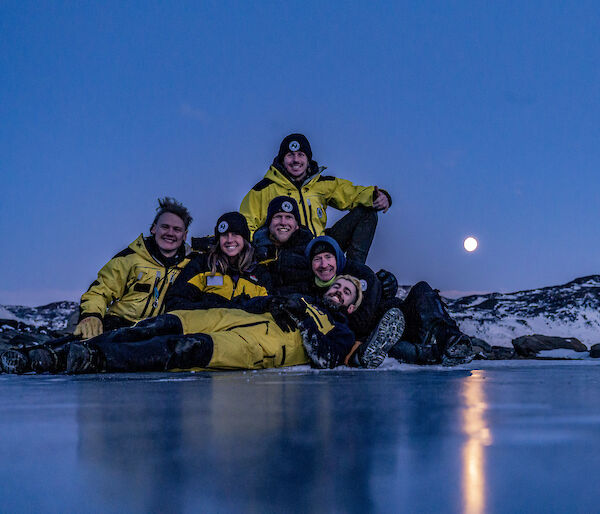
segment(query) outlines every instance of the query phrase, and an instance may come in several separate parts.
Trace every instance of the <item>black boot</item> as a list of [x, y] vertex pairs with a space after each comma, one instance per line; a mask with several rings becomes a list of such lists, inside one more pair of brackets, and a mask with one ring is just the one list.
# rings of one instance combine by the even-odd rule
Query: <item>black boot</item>
[[474, 353], [471, 340], [466, 334], [460, 333], [450, 336], [446, 342], [446, 347], [442, 359], [442, 364], [446, 366], [451, 366], [470, 362], [474, 357]]
[[78, 343], [71, 343], [70, 346], [67, 359], [66, 372], [70, 374], [97, 373], [104, 371], [105, 367], [105, 360], [103, 355], [93, 343], [83, 342]]
[[26, 353], [14, 349], [10, 349], [3, 352], [0, 356], [0, 367], [3, 372], [11, 374], [20, 374], [32, 371]]
[[418, 351], [416, 345], [410, 342], [405, 340], [401, 340], [392, 346], [388, 353], [388, 356], [394, 358], [400, 362], [412, 364], [416, 364], [419, 363]]
[[69, 350], [69, 344], [64, 344], [56, 347], [52, 347], [45, 345], [41, 345], [37, 348], [32, 349], [27, 353], [29, 360], [31, 370], [37, 373], [47, 372], [52, 373], [61, 372], [66, 370], [67, 361], [67, 357]]
[[412, 287], [402, 306], [406, 319], [407, 324], [404, 339], [414, 342], [417, 348], [419, 364], [441, 364], [451, 365], [463, 362], [468, 362], [472, 356], [470, 340], [466, 335], [462, 334], [456, 322], [451, 318], [441, 297], [425, 282], [420, 282]]

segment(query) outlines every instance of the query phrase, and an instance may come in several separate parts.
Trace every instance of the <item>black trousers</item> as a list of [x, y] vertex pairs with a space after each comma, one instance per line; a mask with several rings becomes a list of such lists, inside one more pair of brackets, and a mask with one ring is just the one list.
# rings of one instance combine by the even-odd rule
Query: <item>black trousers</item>
[[405, 317], [405, 329], [400, 342], [392, 347], [388, 355], [404, 362], [422, 364], [431, 364], [440, 360], [446, 344], [450, 337], [460, 334], [460, 330], [458, 326], [448, 313], [439, 295], [426, 282], [422, 281], [413, 286], [400, 307]]
[[210, 336], [203, 334], [192, 334], [184, 335], [180, 320], [175, 316], [166, 314], [157, 317], [144, 320], [132, 327], [118, 329], [98, 336], [87, 341], [88, 345], [101, 353], [104, 361], [104, 371], [111, 372], [159, 371], [178, 368], [185, 369], [196, 367], [205, 367], [210, 361], [213, 351], [213, 342]]
[[358, 206], [350, 211], [331, 227], [325, 230], [326, 234], [335, 239], [346, 254], [347, 258], [363, 264], [365, 263], [373, 240], [378, 220], [377, 213], [375, 209], [362, 206]]

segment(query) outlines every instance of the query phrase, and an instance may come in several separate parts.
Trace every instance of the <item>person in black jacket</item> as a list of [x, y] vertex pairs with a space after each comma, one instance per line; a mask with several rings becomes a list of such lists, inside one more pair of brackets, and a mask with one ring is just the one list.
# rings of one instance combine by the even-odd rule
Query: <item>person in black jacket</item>
[[[321, 291], [338, 272], [350, 273], [359, 278], [363, 287], [364, 300], [359, 309], [349, 317], [349, 326], [355, 332], [357, 343], [346, 360], [348, 364], [363, 367], [378, 367], [387, 354], [402, 362], [418, 364], [437, 364], [452, 365], [470, 361], [473, 356], [470, 338], [461, 332], [457, 324], [450, 316], [438, 293], [423, 281], [413, 286], [404, 301], [388, 293], [398, 286], [394, 276], [382, 269], [376, 276], [368, 267], [346, 260], [335, 240], [322, 236], [311, 241], [306, 249], [314, 275], [315, 288]], [[372, 283], [378, 291], [382, 288], [379, 282], [383, 282], [390, 291], [382, 295], [368, 293]], [[398, 325], [402, 326], [403, 331], [398, 329]]]
[[328, 236], [321, 236], [312, 240], [305, 249], [305, 254], [311, 267], [313, 275], [311, 285], [314, 296], [321, 296], [339, 274], [350, 274], [360, 280], [363, 296], [363, 300], [360, 307], [350, 318], [349, 325], [353, 331], [357, 340], [364, 341], [369, 335], [373, 328], [375, 316], [382, 297], [382, 289], [381, 284], [374, 272], [366, 265], [347, 259], [335, 239]]
[[311, 291], [310, 283], [312, 276], [304, 250], [313, 237], [312, 232], [300, 224], [300, 216], [297, 203], [293, 198], [286, 196], [278, 196], [269, 203], [266, 223], [255, 232], [253, 238], [253, 243], [256, 249], [257, 260], [266, 266], [271, 276], [272, 294], [286, 295], [294, 293], [306, 294]]
[[359, 367], [376, 368], [382, 363], [392, 345], [399, 340], [404, 328], [404, 317], [398, 305], [390, 305], [384, 312], [380, 312], [382, 301], [382, 283], [376, 275], [367, 265], [346, 259], [336, 240], [328, 236], [321, 236], [312, 240], [305, 249], [305, 253], [310, 263], [313, 274], [312, 286], [314, 297], [323, 294], [340, 273], [347, 273], [359, 279], [363, 295], [363, 300], [359, 308], [349, 316], [349, 325], [355, 336], [356, 344], [346, 360], [347, 364]]

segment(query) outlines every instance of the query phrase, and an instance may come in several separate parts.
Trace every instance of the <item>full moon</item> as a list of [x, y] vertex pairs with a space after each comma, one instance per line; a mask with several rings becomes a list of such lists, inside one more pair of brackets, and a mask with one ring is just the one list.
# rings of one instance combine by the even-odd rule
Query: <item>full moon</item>
[[466, 251], [471, 252], [475, 251], [478, 247], [478, 243], [477, 239], [471, 236], [469, 236], [464, 240], [463, 245]]

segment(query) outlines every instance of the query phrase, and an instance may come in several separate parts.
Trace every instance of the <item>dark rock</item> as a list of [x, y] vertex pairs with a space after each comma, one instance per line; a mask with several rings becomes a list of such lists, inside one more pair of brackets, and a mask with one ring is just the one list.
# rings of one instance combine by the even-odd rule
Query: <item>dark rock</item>
[[481, 339], [475, 337], [471, 337], [472, 349], [474, 356], [474, 360], [486, 360], [490, 358], [491, 346], [485, 341]]
[[491, 360], [507, 360], [515, 358], [515, 352], [513, 348], [502, 346], [492, 346], [488, 358]]
[[474, 350], [476, 346], [484, 352], [488, 353], [492, 350], [492, 346], [485, 341], [479, 338], [475, 337], [471, 337], [471, 340]]
[[39, 333], [31, 333], [19, 333], [14, 336], [9, 342], [12, 346], [16, 347], [23, 346], [31, 346], [37, 344], [47, 342], [53, 338], [47, 334]]
[[11, 319], [0, 319], [0, 331], [5, 332], [7, 326], [9, 329], [13, 329], [21, 331], [26, 330], [31, 330], [32, 326], [20, 321], [15, 320]]
[[599, 343], [591, 346], [590, 351], [590, 357], [595, 358], [600, 358], [600, 343]]
[[544, 351], [560, 349], [569, 349], [578, 352], [588, 352], [587, 347], [576, 338], [565, 338], [548, 336], [537, 334], [530, 336], [524, 336], [517, 338], [512, 341], [515, 351], [519, 356], [527, 358], [535, 358], [540, 351]]

